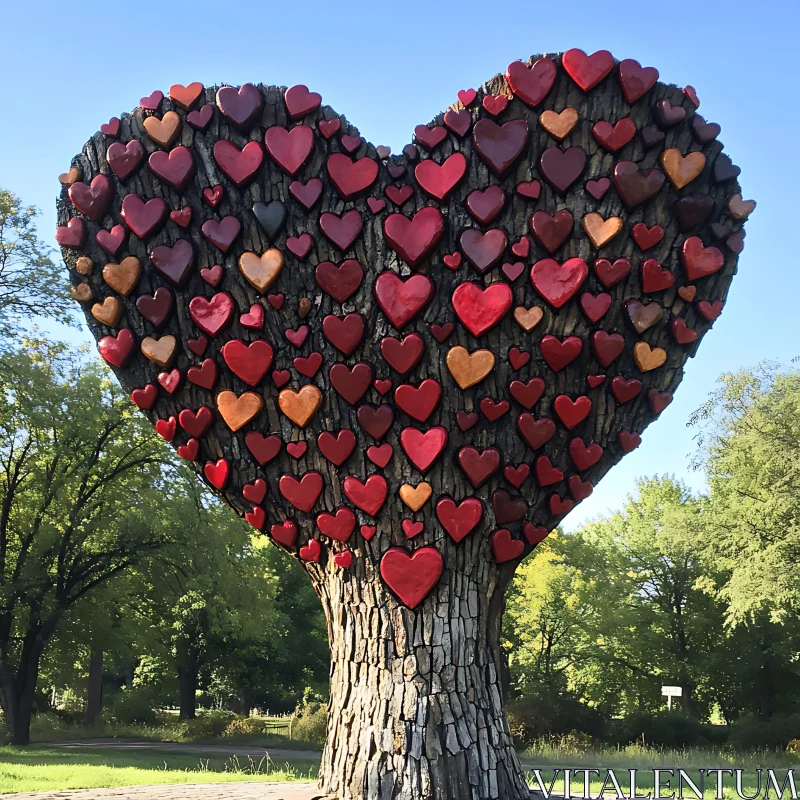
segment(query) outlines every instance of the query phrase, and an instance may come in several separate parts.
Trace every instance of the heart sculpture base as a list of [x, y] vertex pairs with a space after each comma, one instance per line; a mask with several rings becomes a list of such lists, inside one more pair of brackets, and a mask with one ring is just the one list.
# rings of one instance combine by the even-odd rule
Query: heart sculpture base
[[83, 178], [62, 189], [57, 238], [101, 354], [161, 435], [247, 522], [304, 565], [326, 609], [333, 662], [328, 740], [322, 762], [321, 787], [343, 800], [518, 800], [528, 795], [502, 711], [500, 631], [504, 592], [516, 567], [626, 453], [669, 402], [683, 375], [683, 367], [723, 307], [753, 203], [741, 199], [735, 168], [717, 140], [719, 127], [700, 118], [696, 93], [658, 82], [656, 70], [600, 53], [573, 52], [515, 63], [416, 134], [398, 157], [361, 139], [356, 129], [305, 88], [176, 86], [149, 96], [135, 112], [103, 126], [74, 161]]

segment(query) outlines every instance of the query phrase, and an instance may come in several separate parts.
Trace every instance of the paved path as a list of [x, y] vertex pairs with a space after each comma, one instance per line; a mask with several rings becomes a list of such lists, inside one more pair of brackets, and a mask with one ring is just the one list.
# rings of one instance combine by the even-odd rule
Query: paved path
[[170, 784], [100, 789], [85, 789], [5, 794], [0, 795], [8, 800], [257, 800], [316, 800], [322, 797], [314, 784], [308, 783], [275, 783], [254, 782], [250, 783], [184, 784]]

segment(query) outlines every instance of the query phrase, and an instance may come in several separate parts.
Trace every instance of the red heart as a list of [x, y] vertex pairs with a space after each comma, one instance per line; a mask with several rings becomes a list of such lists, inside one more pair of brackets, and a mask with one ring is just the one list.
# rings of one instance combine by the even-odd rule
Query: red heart
[[280, 479], [278, 484], [281, 495], [292, 505], [300, 511], [310, 512], [320, 495], [323, 487], [322, 476], [317, 472], [311, 471], [303, 474], [299, 480], [292, 475], [283, 475]]
[[527, 123], [523, 120], [512, 120], [500, 126], [491, 119], [483, 118], [476, 124], [473, 133], [474, 146], [482, 160], [486, 163], [491, 171], [498, 177], [503, 177], [510, 169], [522, 152], [528, 142], [529, 132]]
[[586, 183], [586, 190], [594, 199], [600, 201], [604, 197], [611, 185], [610, 178], [605, 177], [595, 180], [588, 180]]
[[163, 94], [160, 90], [156, 90], [149, 95], [141, 98], [140, 101], [140, 105], [143, 109], [155, 112], [163, 99]]
[[294, 522], [290, 520], [286, 520], [281, 524], [276, 524], [271, 527], [270, 533], [274, 540], [287, 547], [293, 547], [297, 534], [297, 528]]
[[328, 341], [348, 357], [359, 345], [363, 338], [365, 330], [364, 318], [360, 314], [351, 313], [342, 318], [332, 314], [327, 315], [323, 320], [322, 325], [323, 332]]
[[623, 452], [628, 453], [639, 446], [641, 442], [641, 436], [637, 433], [624, 430], [619, 433], [618, 440]]
[[554, 516], [560, 516], [569, 513], [574, 506], [573, 501], [568, 498], [562, 498], [557, 494], [552, 494], [549, 503], [551, 514]]
[[526, 383], [519, 380], [513, 380], [508, 388], [513, 398], [526, 408], [531, 409], [542, 396], [545, 389], [545, 384], [542, 378], [535, 377], [531, 379]]
[[238, 339], [228, 341], [222, 348], [221, 352], [227, 366], [242, 380], [250, 386], [257, 386], [269, 370], [273, 360], [273, 350], [267, 341], [260, 340], [247, 344]]
[[443, 325], [437, 323], [433, 323], [430, 328], [432, 334], [438, 342], [442, 343], [447, 340], [452, 333], [453, 333], [454, 327], [453, 323], [447, 323]]
[[570, 147], [564, 150], [554, 146], [546, 149], [542, 154], [539, 161], [540, 170], [542, 175], [560, 195], [564, 196], [572, 184], [577, 181], [583, 172], [586, 160], [586, 152], [580, 147]]
[[192, 215], [192, 209], [189, 205], [177, 210], [170, 211], [169, 215], [170, 219], [182, 228], [186, 228], [191, 223]]
[[367, 450], [367, 457], [380, 468], [385, 468], [393, 454], [393, 446], [387, 442], [381, 445], [372, 445]]
[[528, 543], [534, 546], [544, 540], [550, 532], [543, 526], [536, 526], [532, 523], [528, 522], [523, 527], [523, 533]]
[[455, 270], [459, 268], [462, 261], [462, 257], [460, 252], [454, 252], [454, 253], [445, 255], [443, 259], [444, 264], [450, 269]]
[[663, 392], [656, 389], [650, 389], [648, 393], [648, 402], [654, 414], [659, 414], [671, 403], [673, 398], [671, 393], [667, 392]]
[[299, 202], [305, 209], [310, 210], [314, 206], [321, 196], [323, 189], [322, 181], [318, 178], [311, 178], [305, 184], [298, 180], [293, 181], [289, 187], [289, 192], [293, 198]]
[[248, 500], [248, 501], [257, 505], [261, 503], [266, 495], [267, 490], [267, 486], [264, 480], [259, 478], [251, 483], [245, 484], [242, 489], [243, 497]]
[[189, 312], [192, 319], [199, 328], [210, 336], [215, 336], [227, 325], [231, 318], [234, 310], [234, 300], [226, 291], [214, 295], [210, 301], [203, 297], [193, 297], [189, 304]]
[[594, 355], [600, 365], [605, 368], [609, 366], [624, 350], [625, 342], [621, 334], [616, 333], [610, 334], [605, 331], [596, 331], [592, 336], [592, 347]]
[[302, 346], [310, 332], [309, 326], [302, 325], [296, 330], [287, 329], [285, 332], [286, 339], [293, 345], [298, 348]]
[[[360, 214], [355, 208], [339, 216], [326, 212], [320, 216], [319, 225], [325, 236], [343, 252], [349, 249], [360, 233], [362, 228], [363, 222]], [[311, 237], [309, 235], [307, 253], [310, 248]], [[309, 234], [303, 234], [298, 238], [302, 239]], [[298, 257], [303, 258], [299, 254], [295, 253]], [[290, 250], [294, 251], [290, 246]]]
[[269, 303], [275, 310], [280, 310], [283, 306], [285, 299], [284, 295], [281, 292], [276, 294], [270, 294], [266, 297]]
[[207, 480], [216, 488], [222, 490], [227, 484], [229, 477], [230, 468], [227, 459], [221, 458], [214, 462], [207, 462], [204, 466], [204, 474]]
[[266, 520], [266, 513], [264, 509], [258, 506], [253, 506], [250, 512], [245, 513], [245, 520], [256, 529], [262, 530]]
[[594, 375], [587, 375], [587, 384], [592, 388], [596, 388], [601, 385], [604, 381], [606, 376], [602, 374], [598, 374]]
[[384, 437], [393, 423], [394, 413], [392, 408], [389, 404], [384, 404], [376, 407], [368, 404], [364, 404], [359, 407], [357, 414], [358, 421], [361, 427], [371, 436], [377, 440], [379, 440]]
[[149, 410], [153, 408], [157, 398], [158, 391], [156, 386], [152, 384], [148, 384], [142, 389], [135, 389], [131, 394], [131, 400], [139, 409]]
[[74, 217], [69, 220], [68, 225], [57, 227], [55, 238], [58, 244], [63, 247], [80, 248], [85, 240], [86, 234], [86, 227], [83, 219], [79, 217]]
[[325, 458], [333, 463], [337, 466], [341, 466], [353, 451], [356, 443], [355, 433], [348, 429], [342, 429], [335, 435], [326, 431], [321, 432], [318, 437], [317, 444], [320, 451]]
[[570, 455], [578, 470], [583, 471], [597, 463], [603, 455], [603, 449], [598, 443], [591, 443], [587, 447], [581, 437], [575, 437], [570, 441], [569, 448]]
[[394, 398], [397, 405], [402, 411], [412, 418], [424, 423], [428, 418], [440, 400], [442, 392], [441, 385], [433, 379], [425, 379], [416, 387], [409, 384], [402, 384], [395, 391]]
[[371, 186], [377, 178], [378, 172], [378, 163], [370, 157], [364, 157], [354, 161], [348, 156], [341, 153], [335, 153], [328, 158], [327, 167], [329, 175], [334, 186], [343, 199], [348, 200], [353, 198]]
[[[314, 132], [308, 125], [300, 125], [288, 130], [280, 126], [272, 126], [265, 132], [265, 146], [268, 154], [289, 176], [294, 177], [312, 153], [314, 145]], [[322, 187], [320, 181], [318, 197]]]
[[536, 179], [531, 181], [518, 183], [516, 189], [517, 193], [528, 199], [537, 200], [540, 194], [541, 188], [540, 182]]
[[574, 400], [563, 394], [556, 397], [553, 406], [556, 414], [568, 430], [573, 429], [589, 415], [592, 406], [592, 402], [590, 398], [586, 396], [581, 396]]
[[507, 67], [506, 78], [513, 93], [531, 107], [536, 107], [547, 95], [553, 86], [557, 73], [557, 68], [555, 62], [548, 58], [541, 58], [531, 65], [518, 61], [513, 62]]
[[202, 356], [207, 346], [208, 342], [207, 336], [201, 335], [195, 339], [190, 339], [186, 342], [188, 347], [191, 352], [198, 356]]
[[499, 469], [500, 459], [500, 452], [494, 448], [488, 448], [479, 452], [476, 448], [469, 446], [459, 448], [457, 456], [458, 463], [475, 489], [479, 488]]
[[444, 231], [444, 225], [441, 213], [438, 209], [431, 207], [426, 207], [418, 211], [411, 219], [401, 214], [390, 214], [384, 222], [384, 234], [387, 242], [392, 249], [396, 251], [401, 258], [413, 267], [425, 258], [436, 246]]
[[165, 201], [160, 198], [153, 198], [145, 203], [137, 194], [127, 194], [122, 201], [120, 213], [127, 226], [141, 239], [145, 239], [159, 229], [168, 215], [168, 208]]
[[329, 374], [331, 385], [349, 404], [355, 405], [364, 395], [372, 382], [372, 369], [370, 365], [360, 361], [351, 368], [341, 362], [332, 366]]
[[239, 320], [241, 325], [250, 329], [259, 330], [263, 327], [264, 319], [264, 307], [257, 303], [251, 305], [249, 312], [240, 316]]
[[424, 343], [421, 337], [415, 333], [410, 333], [399, 340], [393, 337], [384, 337], [381, 341], [380, 348], [382, 356], [392, 368], [402, 375], [408, 373], [420, 360], [424, 352]]
[[236, 186], [241, 188], [254, 178], [255, 174], [261, 166], [263, 161], [263, 151], [259, 142], [250, 141], [240, 150], [235, 143], [225, 139], [216, 141], [213, 148], [213, 157], [222, 171]]
[[471, 497], [464, 499], [458, 506], [454, 500], [448, 497], [441, 497], [435, 506], [435, 513], [441, 525], [455, 542], [460, 542], [477, 526], [481, 519], [483, 512], [482, 504], [477, 498]]
[[441, 165], [431, 159], [427, 159], [418, 163], [415, 169], [415, 176], [420, 187], [426, 193], [439, 202], [443, 202], [463, 177], [466, 171], [467, 165], [466, 159], [461, 152], [452, 153]]
[[532, 414], [523, 411], [517, 419], [517, 426], [519, 431], [530, 447], [534, 450], [538, 449], [550, 440], [555, 433], [556, 429], [554, 422], [548, 418], [534, 418]]
[[514, 370], [518, 371], [530, 361], [531, 357], [531, 353], [521, 351], [516, 347], [512, 347], [509, 351], [508, 356], [509, 362]]
[[100, 222], [105, 215], [112, 196], [112, 187], [109, 178], [103, 174], [98, 174], [88, 186], [85, 182], [78, 181], [69, 186], [68, 195], [74, 207], [94, 222]]
[[347, 259], [338, 266], [328, 261], [320, 263], [317, 267], [315, 273], [317, 282], [324, 291], [330, 295], [340, 304], [345, 302], [357, 290], [363, 279], [363, 269], [358, 261], [351, 259]]
[[101, 338], [98, 342], [98, 350], [103, 358], [109, 363], [120, 369], [126, 362], [133, 351], [135, 344], [135, 339], [132, 331], [127, 328], [123, 328], [116, 336], [110, 335]]
[[602, 147], [611, 153], [615, 153], [632, 140], [636, 133], [636, 125], [629, 117], [625, 117], [613, 124], [606, 121], [599, 121], [594, 124], [592, 131], [595, 138]]
[[582, 341], [579, 337], [573, 336], [566, 337], [562, 342], [555, 336], [549, 334], [543, 337], [540, 345], [541, 351], [545, 361], [554, 372], [559, 372], [576, 358], [580, 355], [583, 345]]
[[209, 358], [204, 360], [200, 366], [193, 366], [188, 369], [187, 374], [187, 379], [194, 384], [210, 390], [212, 389], [217, 377], [217, 366], [215, 361]]
[[407, 519], [402, 521], [401, 525], [406, 536], [409, 539], [413, 538], [421, 533], [424, 528], [424, 523], [420, 521], [415, 521]]
[[606, 293], [601, 293], [594, 295], [588, 292], [584, 292], [580, 298], [581, 307], [589, 320], [594, 323], [604, 316], [610, 307], [611, 303], [611, 296]]
[[216, 185], [216, 186], [203, 189], [202, 195], [204, 202], [212, 208], [215, 208], [221, 201], [223, 196], [224, 190], [221, 185]]
[[257, 88], [252, 83], [245, 83], [238, 89], [226, 86], [217, 90], [216, 102], [221, 112], [229, 119], [232, 124], [241, 130], [245, 130], [250, 126], [262, 104], [261, 96]]
[[551, 253], [555, 252], [572, 233], [574, 221], [573, 216], [570, 211], [563, 209], [552, 215], [544, 211], [538, 211], [533, 214], [530, 221], [531, 231], [539, 244]]
[[615, 64], [613, 56], [609, 51], [601, 50], [589, 56], [580, 49], [571, 49], [562, 55], [562, 65], [566, 72], [584, 92], [588, 92], [610, 73]]
[[320, 131], [326, 139], [330, 139], [341, 127], [340, 119], [336, 118], [329, 120], [321, 120], [317, 123]]
[[301, 119], [308, 114], [318, 108], [321, 102], [321, 97], [318, 93], [310, 92], [305, 85], [296, 85], [285, 90], [284, 99], [290, 116], [293, 121]]
[[319, 560], [321, 552], [321, 546], [318, 540], [314, 539], [310, 539], [306, 545], [300, 547], [299, 551], [299, 555], [302, 560], [310, 562], [316, 562]]
[[370, 475], [363, 484], [357, 477], [349, 476], [344, 479], [343, 490], [348, 499], [356, 506], [370, 516], [376, 516], [385, 502], [388, 492], [388, 487], [385, 479], [379, 475]]
[[514, 282], [523, 272], [525, 268], [525, 264], [520, 261], [512, 264], [508, 263], [503, 264], [502, 271], [509, 281]]
[[251, 431], [246, 434], [245, 439], [246, 446], [258, 463], [262, 467], [277, 456], [280, 451], [282, 445], [282, 441], [280, 437], [274, 434], [270, 435], [265, 435], [256, 431]]
[[179, 414], [179, 421], [181, 426], [190, 436], [198, 439], [203, 437], [210, 427], [213, 420], [211, 411], [207, 406], [202, 406], [195, 412], [190, 409], [183, 409]]
[[96, 235], [97, 244], [113, 257], [115, 257], [121, 246], [126, 236], [126, 230], [124, 226], [120, 225], [114, 225], [110, 231], [103, 229], [99, 230]]
[[296, 357], [293, 361], [293, 366], [298, 372], [307, 377], [313, 378], [322, 365], [323, 361], [321, 353], [314, 351], [307, 357]]
[[377, 527], [368, 525], [362, 525], [360, 529], [361, 535], [366, 541], [370, 541], [374, 536], [377, 531]]
[[397, 330], [401, 330], [420, 313], [434, 295], [434, 286], [432, 282], [427, 276], [419, 274], [414, 275], [404, 280], [395, 273], [390, 271], [383, 271], [378, 276], [375, 282], [375, 295], [381, 309], [390, 322]]
[[531, 279], [534, 287], [541, 296], [554, 307], [558, 309], [565, 305], [578, 290], [588, 274], [588, 268], [582, 258], [571, 258], [561, 264], [554, 259], [544, 259], [536, 262], [533, 266], [531, 272]]
[[689, 344], [697, 340], [698, 336], [697, 331], [688, 327], [684, 319], [677, 317], [670, 320], [670, 331], [678, 344]]
[[702, 240], [695, 235], [685, 240], [681, 249], [681, 260], [689, 281], [694, 281], [714, 273], [721, 269], [724, 263], [724, 258], [720, 250], [715, 247], [704, 247]]
[[632, 236], [638, 247], [644, 251], [654, 246], [660, 242], [664, 235], [664, 228], [658, 224], [648, 228], [645, 223], [639, 222], [634, 225], [632, 229]]
[[174, 285], [180, 287], [186, 282], [194, 264], [194, 252], [191, 244], [187, 240], [179, 239], [172, 247], [164, 245], [157, 246], [151, 251], [150, 260], [154, 267]]
[[545, 487], [562, 481], [564, 477], [563, 471], [553, 466], [550, 461], [549, 457], [543, 455], [536, 459], [535, 470], [537, 480], [540, 486]]
[[213, 287], [217, 286], [222, 278], [223, 272], [221, 265], [217, 264], [210, 268], [204, 268], [200, 270], [201, 278], [207, 283]]
[[224, 253], [227, 252], [234, 240], [238, 235], [241, 229], [241, 224], [237, 218], [232, 216], [226, 216], [221, 221], [211, 220], [205, 221], [201, 227], [201, 231], [205, 238]]
[[155, 428], [157, 433], [168, 442], [172, 442], [175, 436], [177, 428], [177, 419], [173, 416], [171, 416], [167, 419], [161, 419], [156, 421]]
[[351, 551], [345, 551], [340, 553], [335, 554], [333, 558], [334, 562], [338, 567], [343, 569], [347, 569], [351, 566], [352, 562], [353, 556]]
[[499, 529], [492, 534], [491, 541], [491, 545], [495, 560], [499, 563], [504, 563], [520, 557], [524, 551], [525, 546], [523, 541], [512, 538], [510, 532], [506, 529]]
[[272, 370], [271, 378], [276, 387], [280, 388], [284, 386], [289, 381], [291, 377], [291, 373], [287, 370]]
[[492, 229], [484, 233], [477, 229], [469, 228], [460, 235], [460, 246], [465, 256], [481, 275], [491, 270], [501, 260], [507, 244], [507, 235], [502, 229]]
[[631, 269], [631, 264], [628, 258], [618, 258], [613, 263], [607, 259], [601, 258], [594, 261], [594, 269], [596, 274], [599, 279], [607, 289], [612, 287], [618, 283], [630, 273]]
[[673, 274], [668, 270], [661, 267], [660, 263], [655, 258], [648, 258], [642, 263], [641, 272], [642, 288], [644, 292], [651, 293], [664, 290], [670, 287], [674, 284], [675, 278]]
[[723, 307], [723, 302], [719, 300], [712, 302], [703, 300], [697, 303], [697, 310], [707, 321], [712, 322], [720, 315]]
[[621, 87], [627, 103], [632, 104], [646, 94], [658, 79], [659, 73], [657, 69], [650, 67], [643, 67], [636, 61], [632, 59], [626, 59], [619, 62], [619, 76]]
[[611, 390], [618, 403], [622, 404], [629, 401], [639, 395], [641, 388], [641, 381], [634, 379], [627, 379], [621, 376], [615, 376], [611, 382]]
[[120, 122], [119, 118], [113, 116], [108, 123], [101, 124], [100, 128], [102, 133], [111, 137], [117, 137], [119, 132]]
[[503, 95], [487, 95], [483, 97], [482, 104], [483, 108], [491, 115], [496, 116], [504, 111], [508, 103], [508, 98]]
[[475, 426], [479, 418], [476, 412], [469, 413], [459, 410], [456, 415], [457, 423], [460, 429], [464, 432]]
[[511, 289], [505, 283], [495, 283], [484, 289], [480, 284], [467, 282], [459, 285], [452, 294], [452, 303], [455, 311], [462, 324], [476, 337], [480, 336], [502, 320], [510, 308], [513, 300]]
[[445, 128], [441, 126], [437, 126], [433, 128], [429, 128], [425, 125], [417, 125], [414, 130], [414, 138], [427, 150], [432, 150], [446, 138], [447, 132]]
[[159, 179], [179, 192], [183, 192], [195, 172], [195, 165], [191, 150], [182, 144], [168, 152], [162, 151], [156, 151], [151, 154], [148, 160], [149, 168]]
[[391, 547], [383, 556], [380, 566], [381, 576], [387, 585], [408, 608], [414, 609], [422, 602], [439, 580], [443, 567], [442, 556], [434, 547], [423, 547], [410, 554], [400, 547]]
[[[470, 214], [478, 221], [483, 224], [489, 224], [495, 219], [504, 206], [505, 200], [505, 193], [501, 187], [495, 185], [482, 190], [473, 190], [466, 199], [466, 207]], [[528, 256], [526, 251], [521, 257]]]
[[476, 90], [472, 89], [465, 90], [460, 90], [457, 94], [459, 100], [465, 108], [472, 104], [475, 99], [477, 94]]
[[192, 438], [184, 445], [178, 445], [177, 452], [180, 457], [190, 461], [196, 461], [199, 449], [199, 440]]
[[481, 400], [479, 408], [490, 422], [494, 422], [508, 412], [510, 405], [508, 401], [504, 400], [496, 403], [492, 398], [486, 397]]
[[593, 486], [591, 482], [587, 481], [582, 481], [580, 477], [576, 475], [572, 475], [568, 481], [569, 489], [575, 501], [579, 502], [591, 495], [593, 490]]
[[530, 251], [530, 239], [526, 236], [522, 236], [511, 248], [513, 254], [520, 258], [527, 258]]
[[349, 508], [343, 507], [336, 510], [334, 515], [325, 512], [318, 515], [316, 519], [317, 526], [322, 533], [327, 536], [341, 542], [347, 542], [355, 528], [356, 520], [355, 514]]
[[190, 125], [198, 130], [205, 130], [213, 117], [214, 107], [210, 104], [205, 104], [200, 109], [191, 111], [187, 115], [187, 121]]
[[373, 214], [377, 214], [382, 211], [386, 208], [386, 204], [385, 200], [372, 197], [367, 198], [367, 203], [369, 207]]
[[530, 466], [524, 463], [517, 466], [513, 465], [508, 465], [504, 467], [503, 473], [506, 480], [516, 488], [520, 488], [530, 474]]
[[418, 471], [424, 474], [433, 464], [443, 451], [447, 443], [448, 437], [446, 429], [441, 426], [431, 428], [426, 433], [410, 427], [402, 429], [400, 436], [400, 443], [402, 448], [411, 462]]

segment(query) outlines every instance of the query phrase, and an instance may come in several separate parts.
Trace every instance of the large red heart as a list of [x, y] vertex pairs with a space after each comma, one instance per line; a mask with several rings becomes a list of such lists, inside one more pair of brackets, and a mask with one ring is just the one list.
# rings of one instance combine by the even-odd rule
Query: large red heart
[[412, 609], [417, 607], [439, 580], [443, 567], [442, 556], [434, 547], [423, 547], [411, 554], [400, 548], [389, 548], [381, 562], [381, 575], [388, 586], [400, 599], [405, 605]]
[[[482, 559], [492, 559], [490, 535], [477, 540], [478, 527], [497, 528], [491, 497], [505, 474], [524, 480], [518, 469], [542, 455], [565, 478], [547, 488], [524, 483], [527, 511], [497, 540], [504, 554], [532, 548], [522, 526], [548, 529], [629, 450], [679, 384], [684, 363], [717, 316], [736, 266], [739, 242], [719, 243], [741, 233], [743, 222], [727, 215], [728, 200], [740, 191], [716, 138], [698, 142], [692, 122], [696, 107], [680, 90], [657, 82], [657, 72], [629, 60], [617, 67], [607, 51], [515, 62], [491, 86], [501, 101], [482, 103], [487, 91], [417, 130], [417, 146], [396, 157], [378, 151], [305, 87], [192, 88], [163, 98], [154, 113], [175, 112], [181, 121], [180, 144], [171, 148], [140, 140], [142, 124], [122, 121], [113, 138], [99, 132], [75, 162], [84, 180], [61, 192], [58, 235], [74, 283], [88, 283], [96, 301], [115, 296], [125, 310], [118, 328], [108, 328], [87, 312], [88, 323], [126, 390], [155, 403], [147, 411], [202, 474], [204, 465], [234, 507], [295, 553], [319, 532], [314, 520], [344, 504], [376, 532], [370, 541], [378, 562], [390, 546], [437, 547], [448, 563], [475, 538]], [[658, 164], [664, 148], [704, 155], [706, 165], [688, 187], [677, 191]], [[101, 278], [109, 250], [138, 259], [143, 274], [133, 292], [121, 297]], [[674, 202], [686, 193], [714, 198], [714, 211], [689, 231], [677, 224]], [[558, 148], [537, 120], [542, 111], [560, 112], [575, 107], [579, 121]], [[255, 417], [234, 432], [214, 409], [219, 396], [255, 409]], [[622, 228], [598, 248], [585, 232], [585, 215], [600, 211], [601, 223], [618, 216]], [[663, 100], [685, 115], [669, 129], [668, 146], [643, 130], [661, 120], [655, 107]], [[138, 351], [143, 340], [175, 337], [172, 364], [160, 366]], [[272, 248], [262, 296], [238, 266]], [[641, 373], [632, 352], [641, 341], [668, 354], [663, 366]], [[657, 302], [663, 317], [638, 334], [628, 312]], [[259, 479], [273, 487], [254, 511], [242, 488]], [[401, 531], [410, 507], [424, 529], [409, 543]], [[89, 277], [74, 269], [79, 254], [89, 255], [98, 267]], [[608, 185], [600, 204], [585, 187], [587, 178]], [[415, 509], [415, 492], [425, 477], [432, 497]], [[325, 545], [308, 570], [324, 569], [330, 554]], [[722, 223], [727, 237], [712, 237], [712, 225]], [[287, 517], [297, 524], [296, 536], [285, 535]]]

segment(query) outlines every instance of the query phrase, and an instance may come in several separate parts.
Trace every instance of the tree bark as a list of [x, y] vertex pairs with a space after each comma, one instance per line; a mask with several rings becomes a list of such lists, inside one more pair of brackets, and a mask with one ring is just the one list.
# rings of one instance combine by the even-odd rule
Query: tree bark
[[38, 635], [29, 647], [28, 641], [24, 644], [16, 670], [9, 678], [4, 680], [0, 686], [8, 743], [14, 745], [28, 745], [30, 741], [30, 727], [36, 686], [43, 643]]
[[102, 648], [98, 647], [94, 647], [91, 654], [89, 668], [87, 694], [87, 702], [84, 720], [84, 724], [89, 727], [96, 725], [102, 709], [102, 692], [103, 660], [104, 654]]
[[196, 694], [198, 685], [199, 663], [196, 650], [187, 644], [179, 643], [178, 648], [179, 662], [178, 667], [179, 689], [179, 719], [196, 719]]
[[[420, 609], [411, 611], [398, 604], [377, 577], [378, 559], [367, 558], [367, 572], [375, 570], [374, 580], [352, 580], [341, 571], [314, 570], [312, 576], [326, 613], [331, 651], [329, 722], [320, 775], [320, 789], [342, 800], [398, 798], [444, 800], [528, 799], [529, 793], [503, 711], [501, 684], [503, 657], [499, 641], [505, 589], [514, 571], [464, 553], [448, 562], [450, 583], [439, 587]], [[479, 550], [482, 540], [476, 536], [469, 549]]]

